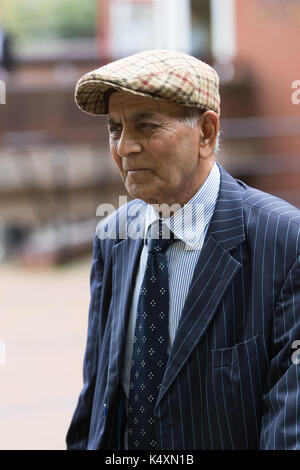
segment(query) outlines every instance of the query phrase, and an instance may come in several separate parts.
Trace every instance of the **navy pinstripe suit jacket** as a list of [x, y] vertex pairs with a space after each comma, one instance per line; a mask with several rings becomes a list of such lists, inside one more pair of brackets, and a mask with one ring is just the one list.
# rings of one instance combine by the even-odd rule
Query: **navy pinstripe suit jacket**
[[[300, 338], [300, 211], [286, 202], [249, 186], [233, 178], [219, 165], [221, 174], [220, 189], [216, 206], [193, 277], [171, 352], [156, 407], [156, 429], [163, 449], [300, 449], [300, 371], [294, 348]], [[143, 243], [142, 239], [113, 239], [108, 235], [115, 230], [115, 217], [104, 221], [108, 236], [104, 241], [95, 236], [91, 281], [91, 298], [87, 344], [84, 362], [84, 385], [67, 436], [67, 449], [121, 449], [125, 419], [120, 378], [127, 325], [136, 272]], [[134, 200], [127, 205], [132, 221], [146, 205], [142, 200]]]

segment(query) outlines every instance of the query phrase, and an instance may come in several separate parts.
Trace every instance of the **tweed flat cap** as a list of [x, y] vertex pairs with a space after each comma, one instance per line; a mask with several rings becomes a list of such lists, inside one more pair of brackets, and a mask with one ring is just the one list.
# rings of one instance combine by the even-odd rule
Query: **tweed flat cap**
[[88, 73], [81, 77], [77, 83], [75, 91], [75, 101], [79, 108], [85, 112], [94, 115], [104, 115], [108, 113], [108, 98], [111, 90], [121, 90], [149, 98], [171, 102], [190, 107], [195, 107], [204, 110], [212, 110], [219, 114], [220, 110], [219, 78], [215, 70], [207, 64], [185, 53], [167, 50], [151, 50], [142, 52], [117, 60]]

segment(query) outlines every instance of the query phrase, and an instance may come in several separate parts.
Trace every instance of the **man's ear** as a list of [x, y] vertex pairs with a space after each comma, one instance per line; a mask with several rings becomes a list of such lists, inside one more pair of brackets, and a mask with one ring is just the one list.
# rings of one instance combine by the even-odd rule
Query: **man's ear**
[[219, 119], [218, 115], [214, 111], [208, 110], [202, 114], [198, 124], [199, 126], [199, 146], [200, 154], [201, 158], [207, 158], [213, 154], [217, 138], [219, 131]]

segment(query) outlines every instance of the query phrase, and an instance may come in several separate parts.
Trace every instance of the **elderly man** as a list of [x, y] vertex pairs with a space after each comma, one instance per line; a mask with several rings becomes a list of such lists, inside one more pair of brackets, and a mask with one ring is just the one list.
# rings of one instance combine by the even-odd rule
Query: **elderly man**
[[97, 115], [108, 115], [110, 151], [132, 200], [99, 223], [94, 241], [88, 335], [84, 364], [84, 385], [67, 436], [68, 449], [190, 450], [195, 449], [300, 449], [300, 378], [297, 349], [300, 338], [300, 212], [288, 203], [236, 180], [217, 162], [215, 157], [219, 128], [220, 101], [217, 74], [210, 66], [188, 55], [172, 51], [155, 50], [141, 53], [116, 61], [82, 77], [77, 84], [76, 102], [83, 111]]

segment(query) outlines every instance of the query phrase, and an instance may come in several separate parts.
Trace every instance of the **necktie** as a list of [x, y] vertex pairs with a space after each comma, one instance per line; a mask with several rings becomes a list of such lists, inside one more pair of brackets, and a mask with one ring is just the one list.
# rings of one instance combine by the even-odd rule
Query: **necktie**
[[174, 239], [174, 236], [159, 219], [155, 232], [152, 227], [151, 237], [148, 241], [148, 254], [145, 272], [139, 296], [137, 311], [131, 368], [128, 410], [128, 450], [141, 450], [158, 449], [158, 444], [155, 429], [154, 411], [168, 357], [167, 348], [168, 348], [169, 296], [168, 267], [165, 252]]

